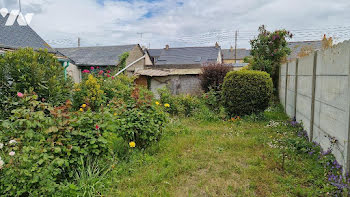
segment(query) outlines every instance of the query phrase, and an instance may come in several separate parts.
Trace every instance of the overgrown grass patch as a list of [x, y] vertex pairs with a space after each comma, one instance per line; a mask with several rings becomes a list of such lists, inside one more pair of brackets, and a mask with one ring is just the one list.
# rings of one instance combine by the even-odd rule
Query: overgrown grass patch
[[199, 121], [193, 118], [187, 118], [173, 119], [167, 128], [160, 142], [144, 152], [135, 153], [131, 161], [120, 165], [115, 171], [115, 176], [119, 178], [109, 195], [132, 196], [268, 196], [322, 196], [330, 194], [334, 189], [327, 181], [324, 168], [315, 157], [305, 154], [292, 153], [287, 155], [282, 167], [281, 151], [270, 147], [270, 142], [281, 137], [281, 133], [293, 133], [298, 129], [286, 124], [288, 118], [279, 107], [267, 110], [262, 118], [256, 117], [245, 117], [237, 121]]

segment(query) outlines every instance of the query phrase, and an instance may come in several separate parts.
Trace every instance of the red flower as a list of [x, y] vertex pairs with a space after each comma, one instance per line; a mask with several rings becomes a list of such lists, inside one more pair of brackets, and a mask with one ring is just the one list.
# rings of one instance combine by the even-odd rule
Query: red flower
[[110, 77], [109, 73], [108, 75], [107, 73], [107, 77]]
[[90, 73], [90, 71], [86, 69], [81, 72], [83, 73]]
[[96, 130], [99, 130], [100, 129], [99, 125], [96, 125]]
[[99, 69], [99, 66], [97, 66], [96, 69]]
[[96, 69], [94, 67], [90, 67], [91, 71], [92, 70]]
[[111, 73], [110, 69], [109, 71], [108, 69], [107, 73]]
[[116, 77], [112, 76], [112, 80], [113, 79]]
[[104, 72], [102, 69], [99, 73], [99, 75], [102, 75]]

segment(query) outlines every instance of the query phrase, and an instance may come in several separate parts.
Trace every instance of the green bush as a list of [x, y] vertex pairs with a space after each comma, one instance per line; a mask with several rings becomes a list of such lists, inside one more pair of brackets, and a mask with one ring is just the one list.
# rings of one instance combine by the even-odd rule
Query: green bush
[[171, 106], [167, 108], [164, 110], [172, 115], [179, 115], [180, 111], [182, 111], [181, 107], [178, 102], [176, 98], [176, 96], [171, 94], [169, 89], [167, 87], [163, 87], [165, 88], [158, 89], [158, 91], [160, 98], [160, 103], [158, 104], [168, 104]]
[[254, 113], [258, 113], [264, 111], [268, 107], [272, 94], [273, 87], [272, 80], [267, 72], [243, 70], [245, 71], [235, 71], [228, 73], [223, 84], [222, 95], [223, 104], [229, 116], [242, 115], [248, 115]]
[[7, 52], [4, 56], [0, 56], [0, 100], [2, 101], [0, 105], [0, 118], [7, 118], [10, 114], [10, 110], [15, 109], [9, 105], [16, 99], [15, 95], [19, 92], [23, 93], [26, 91], [30, 92], [33, 91], [39, 96], [39, 99], [45, 99], [46, 102], [56, 105], [62, 104], [71, 97], [71, 90], [73, 85], [72, 81], [69, 77], [65, 81], [64, 70], [62, 66], [54, 56], [43, 50], [36, 52], [28, 48], [11, 52]]
[[19, 100], [18, 108], [12, 111], [13, 115], [8, 119], [2, 122], [0, 126], [0, 142], [4, 145], [0, 150], [0, 155], [1, 159], [4, 163], [0, 172], [0, 195], [3, 196], [50, 196], [54, 194], [58, 187], [59, 183], [74, 176], [74, 170], [79, 166], [80, 158], [89, 156], [102, 158], [108, 154], [108, 146], [107, 141], [104, 137], [104, 129], [98, 125], [103, 125], [104, 114], [100, 113], [94, 113], [90, 111], [84, 112], [70, 112], [71, 103], [55, 108], [50, 105], [37, 100], [38, 95], [30, 96], [26, 95]]
[[110, 106], [118, 111], [118, 113], [114, 114], [117, 118], [116, 120], [111, 119], [111, 122], [108, 123], [108, 127], [112, 133], [114, 130], [120, 136], [127, 142], [135, 142], [137, 148], [145, 148], [160, 139], [164, 127], [167, 122], [167, 117], [165, 113], [156, 103], [151, 92], [141, 87], [135, 87], [129, 96], [129, 99], [125, 100], [119, 99], [115, 99], [111, 101]]
[[221, 106], [221, 91], [215, 91], [214, 89], [210, 88], [210, 90], [206, 93], [203, 94], [202, 97], [203, 102], [209, 107], [209, 109], [215, 112], [220, 112]]

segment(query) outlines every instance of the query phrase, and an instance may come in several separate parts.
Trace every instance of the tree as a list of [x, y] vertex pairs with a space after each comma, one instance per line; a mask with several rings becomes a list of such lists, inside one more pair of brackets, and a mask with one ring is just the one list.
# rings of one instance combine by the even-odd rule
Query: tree
[[251, 69], [256, 70], [264, 71], [270, 74], [273, 80], [275, 90], [278, 85], [279, 69], [281, 62], [286, 61], [286, 57], [291, 53], [291, 50], [289, 49], [287, 40], [294, 36], [288, 31], [284, 29], [271, 32], [267, 31], [264, 25], [259, 27], [259, 33], [258, 37], [250, 41], [251, 47], [251, 54], [252, 56], [250, 64]]

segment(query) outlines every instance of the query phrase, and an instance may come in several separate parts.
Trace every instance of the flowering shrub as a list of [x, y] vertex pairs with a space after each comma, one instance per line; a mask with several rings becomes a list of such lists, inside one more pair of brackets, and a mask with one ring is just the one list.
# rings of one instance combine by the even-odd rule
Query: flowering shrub
[[3, 163], [0, 173], [0, 195], [15, 196], [25, 196], [32, 195], [36, 196], [47, 195], [53, 195], [57, 188], [59, 183], [66, 177], [72, 177], [74, 173], [74, 169], [78, 167], [80, 157], [92, 156], [90, 157], [104, 156], [108, 151], [107, 142], [104, 137], [104, 129], [99, 127], [104, 115], [102, 113], [94, 114], [90, 111], [84, 112], [70, 112], [72, 103], [68, 102], [62, 106], [55, 108], [48, 104], [38, 101], [38, 95], [32, 96], [24, 96], [19, 102], [20, 107], [14, 110], [12, 115], [9, 119], [4, 121], [0, 127], [0, 142], [3, 144], [0, 152]]
[[164, 127], [167, 121], [167, 117], [160, 106], [156, 105], [152, 95], [149, 91], [144, 89], [140, 87], [135, 87], [129, 96], [129, 98], [125, 100], [118, 98], [111, 101], [110, 106], [115, 109], [119, 113], [114, 114], [118, 119], [112, 119], [107, 123], [110, 130], [115, 132], [119, 134], [125, 141], [130, 142], [134, 142], [130, 144], [131, 147], [144, 148], [159, 140], [161, 136]]
[[7, 52], [4, 56], [0, 56], [0, 101], [1, 99], [0, 108], [0, 118], [4, 119], [8, 117], [11, 111], [15, 108], [12, 104], [17, 101], [16, 92], [29, 92], [33, 91], [38, 95], [39, 99], [45, 99], [46, 102], [56, 105], [63, 104], [71, 95], [71, 91], [73, 84], [69, 76], [65, 81], [64, 71], [63, 67], [54, 56], [46, 51], [42, 51], [36, 52], [31, 49], [21, 49], [11, 52]]
[[104, 103], [105, 97], [104, 91], [101, 88], [102, 84], [102, 80], [95, 77], [91, 74], [89, 74], [87, 79], [82, 82], [81, 83], [76, 85], [75, 90], [73, 97], [74, 101], [74, 106], [75, 108], [79, 108], [82, 103], [86, 103], [92, 110], [98, 110], [100, 105]]

